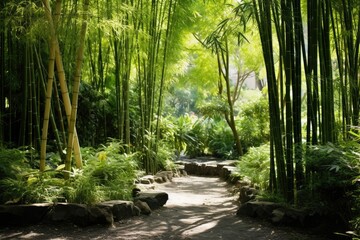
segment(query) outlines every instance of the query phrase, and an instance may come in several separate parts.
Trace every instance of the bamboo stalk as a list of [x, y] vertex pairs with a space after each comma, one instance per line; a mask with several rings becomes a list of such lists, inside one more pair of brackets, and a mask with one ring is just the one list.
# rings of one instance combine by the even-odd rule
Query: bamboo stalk
[[53, 82], [54, 74], [55, 59], [56, 41], [55, 31], [53, 25], [51, 14], [51, 10], [50, 5], [48, 0], [43, 0], [44, 10], [50, 26], [50, 34], [51, 38], [50, 43], [49, 57], [48, 68], [48, 77], [46, 91], [46, 95], [44, 115], [41, 141], [40, 164], [40, 171], [45, 171], [46, 150], [48, 130], [50, 110], [51, 110], [51, 99]]
[[85, 39], [87, 28], [87, 20], [88, 16], [89, 0], [85, 0], [83, 8], [84, 13], [83, 14], [83, 20], [79, 38], [79, 43], [76, 60], [76, 65], [74, 77], [73, 81], [72, 104], [71, 112], [69, 129], [68, 134], [68, 140], [67, 153], [65, 161], [65, 179], [69, 178], [69, 174], [71, 169], [71, 160], [72, 152], [74, 141], [74, 137], [76, 133], [75, 129], [77, 113], [79, 92], [81, 76], [81, 72], [83, 60], [84, 52]]

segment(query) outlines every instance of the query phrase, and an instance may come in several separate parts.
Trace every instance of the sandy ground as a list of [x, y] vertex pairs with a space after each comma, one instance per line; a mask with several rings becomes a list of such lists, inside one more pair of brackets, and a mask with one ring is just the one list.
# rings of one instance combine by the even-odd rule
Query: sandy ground
[[325, 238], [307, 234], [298, 230], [287, 228], [280, 228], [264, 222], [254, 219], [239, 217], [235, 215], [238, 206], [235, 204], [235, 198], [229, 191], [227, 184], [217, 178], [202, 177], [188, 176], [190, 177], [175, 178], [172, 182], [156, 185], [156, 190], [168, 192], [169, 199], [166, 205], [162, 208], [153, 212], [150, 216], [141, 216], [132, 218], [122, 222], [118, 222], [112, 227], [94, 226], [83, 228], [79, 228], [75, 226], [55, 226], [40, 225], [14, 229], [0, 229], [0, 239], [50, 239], [54, 240], [73, 239], [97, 239], [101, 240], [110, 239], [138, 240], [142, 239], [147, 240], [182, 240], [209, 240], [222, 239], [229, 240], [242, 239], [251, 240], [280, 239], [299, 240], [316, 239], [320, 240]]

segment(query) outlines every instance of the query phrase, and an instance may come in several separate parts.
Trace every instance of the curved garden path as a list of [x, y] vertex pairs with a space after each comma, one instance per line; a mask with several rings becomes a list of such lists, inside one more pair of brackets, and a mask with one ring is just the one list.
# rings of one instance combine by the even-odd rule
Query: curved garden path
[[5, 229], [0, 230], [0, 239], [51, 239], [55, 240], [70, 239], [96, 239], [100, 240], [109, 239], [119, 239], [130, 240], [134, 239], [155, 240], [175, 240], [177, 239], [200, 240], [204, 239], [209, 240], [222, 239], [226, 240], [241, 239], [251, 240], [274, 239], [304, 240], [325, 239], [320, 237], [308, 234], [288, 228], [280, 228], [258, 220], [254, 219], [239, 217], [235, 215], [237, 208], [235, 201], [235, 197], [230, 193], [227, 184], [218, 178], [187, 176], [189, 177], [174, 178], [172, 182], [156, 185], [156, 190], [168, 192], [169, 196], [169, 200], [163, 208], [155, 211], [149, 216], [141, 216], [132, 218], [122, 222], [118, 222], [112, 227], [108, 228], [100, 226], [93, 226], [84, 228], [80, 228], [73, 226], [58, 226], [40, 225], [14, 229]]

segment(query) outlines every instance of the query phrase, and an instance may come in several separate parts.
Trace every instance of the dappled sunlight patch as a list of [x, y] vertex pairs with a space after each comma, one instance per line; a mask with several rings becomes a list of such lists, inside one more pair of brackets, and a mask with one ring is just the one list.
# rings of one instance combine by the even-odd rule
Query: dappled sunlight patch
[[187, 224], [193, 224], [200, 221], [204, 220], [204, 218], [203, 217], [199, 217], [193, 216], [195, 217], [185, 218], [179, 219], [180, 222]]
[[211, 221], [203, 224], [197, 225], [188, 230], [184, 231], [183, 234], [188, 235], [199, 234], [209, 230], [210, 229], [215, 227], [218, 223], [218, 221]]

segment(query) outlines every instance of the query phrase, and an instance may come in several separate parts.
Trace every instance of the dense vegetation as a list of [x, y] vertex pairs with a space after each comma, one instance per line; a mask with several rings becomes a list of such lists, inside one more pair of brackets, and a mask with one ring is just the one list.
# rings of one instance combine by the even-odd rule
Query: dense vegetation
[[272, 1], [254, 0], [232, 1], [170, 0], [77, 1], [63, 0], [8, 0], [0, 2], [0, 174], [0, 202], [24, 203], [46, 201], [70, 201], [92, 203], [106, 199], [129, 198], [134, 178], [140, 173], [154, 173], [161, 169], [173, 169], [173, 160], [183, 155], [192, 157], [211, 155], [223, 158], [239, 158], [239, 175], [250, 179], [262, 189], [264, 194], [299, 207], [311, 207], [335, 210], [345, 222], [351, 221], [351, 229], [360, 230], [359, 161], [359, 96], [360, 5], [358, 0], [276, 0]]

